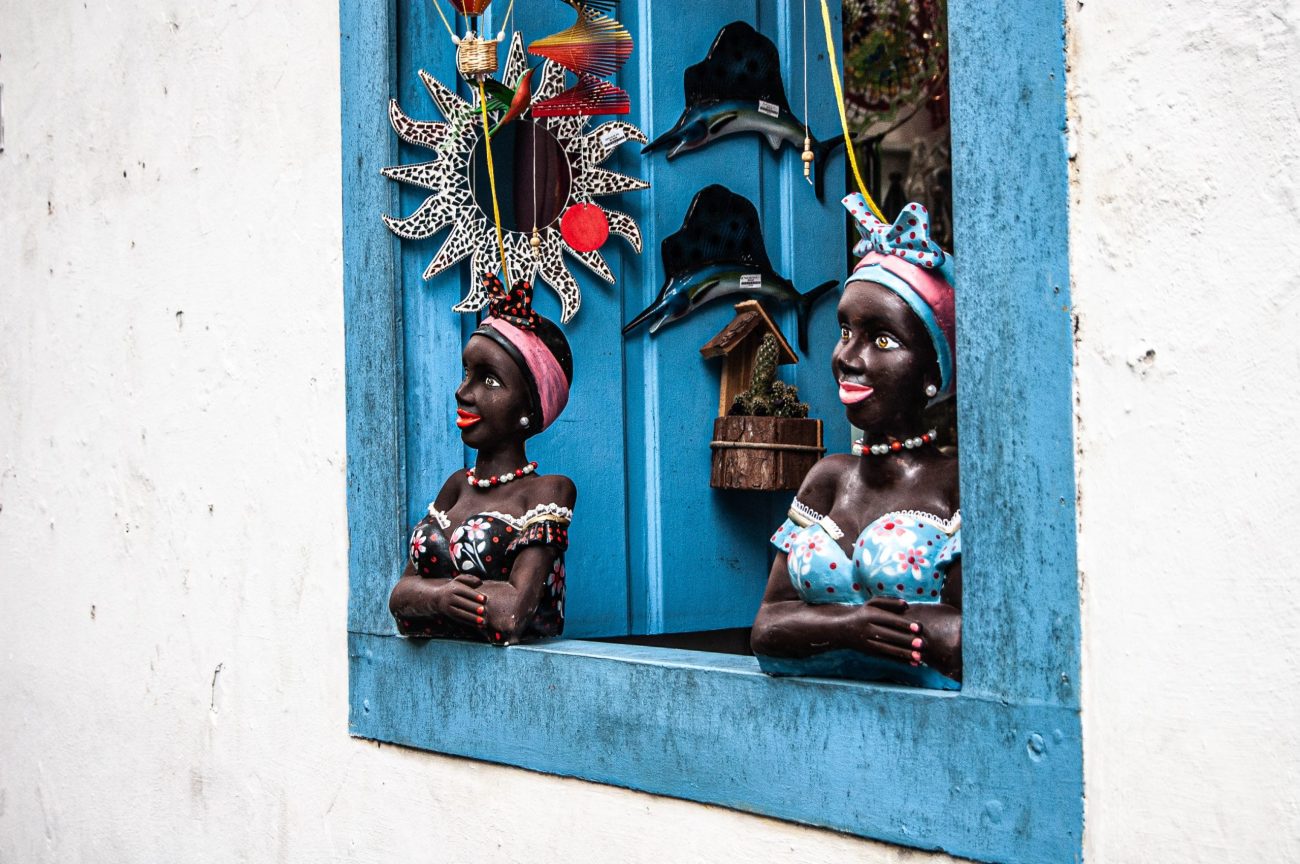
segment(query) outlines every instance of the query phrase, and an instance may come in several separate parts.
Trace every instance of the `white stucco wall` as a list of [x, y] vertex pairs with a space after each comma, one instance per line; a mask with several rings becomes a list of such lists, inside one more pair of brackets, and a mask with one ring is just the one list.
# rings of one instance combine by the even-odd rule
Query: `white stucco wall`
[[1078, 367], [1081, 580], [1083, 588], [1086, 851], [1091, 861], [1275, 862], [1300, 860], [1300, 573], [1290, 550], [1297, 532], [1289, 523], [1300, 488], [1300, 461], [1294, 448], [1300, 363], [1300, 172], [1297, 72], [1300, 68], [1300, 5], [1276, 0], [1203, 0], [1187, 3], [1087, 2], [1072, 5], [1071, 83], [1077, 150], [1072, 239], [1074, 298], [1080, 319]]
[[[5, 137], [0, 182], [0, 861], [914, 861], [947, 860], [713, 808], [353, 740], [346, 735], [344, 424], [336, 4], [110, 4], [0, 0], [0, 66]], [[1079, 316], [1080, 557], [1084, 591], [1086, 847], [1090, 861], [1258, 862], [1300, 858], [1298, 666], [1287, 651], [1300, 635], [1300, 601], [1276, 527], [1300, 486], [1300, 461], [1290, 451], [1300, 326], [1296, 286], [1296, 14], [1292, 3], [1115, 4], [1072, 5], [1072, 84], [1077, 148], [1074, 277]], [[1251, 239], [1225, 222], [1251, 221]]]

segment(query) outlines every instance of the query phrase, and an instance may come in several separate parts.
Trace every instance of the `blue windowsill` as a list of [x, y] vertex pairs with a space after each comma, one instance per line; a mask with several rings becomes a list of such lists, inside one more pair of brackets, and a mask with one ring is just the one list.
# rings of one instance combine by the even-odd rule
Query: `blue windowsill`
[[945, 692], [840, 680], [766, 677], [752, 657], [569, 639], [503, 649], [485, 645], [354, 633], [350, 637], [352, 735], [744, 810], [901, 844], [989, 860], [1066, 862], [1077, 855], [1081, 822], [1080, 746], [1078, 709], [1047, 704], [1015, 704], [961, 692]]

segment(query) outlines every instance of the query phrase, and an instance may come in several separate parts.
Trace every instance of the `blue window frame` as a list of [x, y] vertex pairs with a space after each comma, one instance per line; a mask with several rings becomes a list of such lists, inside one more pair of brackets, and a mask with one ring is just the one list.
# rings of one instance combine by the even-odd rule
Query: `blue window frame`
[[[396, 639], [385, 600], [401, 568], [405, 532], [422, 506], [416, 475], [440, 478], [454, 466], [430, 464], [415, 440], [456, 441], [437, 392], [438, 370], [455, 370], [462, 334], [444, 326], [451, 297], [439, 289], [428, 302], [402, 286], [415, 263], [377, 219], [377, 209], [404, 207], [378, 169], [400, 159], [384, 110], [390, 94], [419, 105], [415, 92], [400, 85], [414, 64], [393, 47], [406, 44], [395, 6], [387, 0], [341, 2], [345, 308], [348, 398], [350, 731], [360, 736], [701, 801], [980, 859], [1021, 862], [1077, 860], [1081, 855], [1082, 777], [1078, 690], [1079, 634], [1072, 429], [1072, 326], [1068, 278], [1068, 178], [1065, 136], [1063, 9], [1061, 2], [949, 0], [953, 151], [959, 265], [958, 340], [964, 552], [965, 683], [957, 694], [852, 682], [766, 678], [749, 657], [576, 640], [509, 648]], [[623, 561], [621, 607], [629, 630], [653, 631], [653, 603], [670, 619], [671, 596], [637, 583]], [[639, 204], [644, 227], [674, 229], [686, 204], [672, 196], [669, 174]], [[641, 26], [639, 50], [682, 11], [679, 4], [624, 1], [619, 14]], [[648, 232], [642, 261], [624, 264], [621, 286], [656, 287], [657, 244]], [[679, 78], [654, 84], [656, 131], [680, 108]], [[764, 3], [727, 3], [726, 20], [761, 17]], [[440, 730], [491, 726], [492, 735], [445, 737]], [[788, 11], [774, 25], [789, 36]], [[767, 208], [783, 206], [780, 188]]]

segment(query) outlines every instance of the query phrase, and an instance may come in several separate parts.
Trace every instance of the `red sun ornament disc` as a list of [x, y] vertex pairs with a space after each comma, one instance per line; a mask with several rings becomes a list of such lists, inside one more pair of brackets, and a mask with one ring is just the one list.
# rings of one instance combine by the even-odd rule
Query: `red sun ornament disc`
[[581, 203], [568, 208], [561, 218], [560, 228], [563, 238], [568, 245], [577, 252], [584, 253], [597, 250], [605, 243], [609, 235], [609, 222], [604, 212], [599, 206], [589, 203]]

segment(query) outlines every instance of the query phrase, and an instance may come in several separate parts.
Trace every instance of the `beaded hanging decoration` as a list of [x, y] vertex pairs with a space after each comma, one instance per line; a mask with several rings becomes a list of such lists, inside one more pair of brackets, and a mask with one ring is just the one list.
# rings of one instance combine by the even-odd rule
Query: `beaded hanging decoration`
[[[383, 176], [427, 190], [431, 193], [409, 217], [382, 217], [390, 230], [406, 240], [425, 240], [451, 229], [422, 275], [427, 281], [469, 257], [473, 273], [500, 272], [504, 268], [509, 283], [521, 280], [545, 282], [561, 299], [561, 322], [569, 322], [581, 306], [580, 288], [564, 256], [574, 258], [607, 283], [615, 283], [614, 273], [598, 248], [590, 248], [590, 238], [571, 245], [561, 230], [560, 219], [524, 230], [497, 229], [495, 214], [486, 212], [474, 196], [470, 163], [484, 133], [482, 115], [487, 114], [489, 128], [515, 110], [516, 116], [532, 113], [532, 106], [556, 97], [565, 90], [565, 68], [549, 59], [530, 74], [521, 34], [514, 33], [500, 79], [482, 75], [482, 83], [515, 83], [507, 89], [517, 95], [521, 81], [528, 83], [527, 107], [510, 106], [477, 86], [468, 101], [422, 69], [419, 75], [444, 121], [419, 121], [405, 114], [395, 99], [389, 102], [389, 117], [396, 134], [404, 141], [434, 152], [432, 161], [383, 168]], [[561, 213], [578, 203], [600, 207], [608, 224], [608, 233], [622, 237], [639, 254], [642, 246], [642, 233], [632, 216], [594, 203], [599, 198], [649, 188], [647, 181], [601, 167], [622, 144], [631, 141], [646, 143], [645, 133], [629, 123], [615, 119], [590, 128], [587, 115], [536, 117], [534, 122], [553, 137], [569, 166], [570, 192]], [[470, 314], [486, 306], [490, 298], [479, 280], [473, 280], [466, 296], [452, 309]]]

